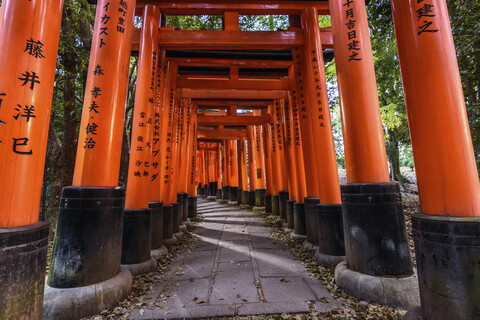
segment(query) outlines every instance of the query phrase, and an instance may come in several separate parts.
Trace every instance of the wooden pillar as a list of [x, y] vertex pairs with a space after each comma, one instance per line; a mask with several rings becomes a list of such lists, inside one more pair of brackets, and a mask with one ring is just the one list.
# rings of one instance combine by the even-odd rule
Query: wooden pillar
[[[95, 314], [125, 298], [124, 291], [132, 284], [124, 278], [119, 259], [122, 251], [122, 234], [127, 232], [123, 228], [123, 206], [112, 205], [124, 200], [124, 190], [117, 187], [118, 183], [124, 124], [125, 104], [128, 82], [135, 0], [127, 0], [115, 3], [107, 0], [98, 0], [97, 7], [82, 113], [73, 181], [73, 187], [67, 187], [63, 189], [52, 258], [47, 283], [52, 288], [45, 292], [45, 310], [49, 310], [43, 317], [53, 319], [60, 318], [67, 314], [73, 318], [82, 318]], [[101, 291], [107, 280], [114, 286], [110, 288], [111, 298], [107, 304], [96, 292]], [[82, 261], [82, 268], [70, 268], [70, 261]], [[68, 306], [68, 308], [55, 308], [54, 305]], [[96, 203], [95, 206], [85, 206], [86, 203]], [[70, 300], [72, 296], [80, 296], [74, 301]], [[65, 274], [66, 269], [72, 270]]]
[[320, 36], [320, 32], [317, 9], [314, 7], [307, 7], [303, 10], [301, 18], [305, 37], [305, 55], [304, 53], [306, 89], [305, 94], [308, 95], [309, 103], [310, 118], [312, 125], [312, 130], [315, 147], [317, 175], [318, 181], [320, 204], [341, 204], [340, 190], [332, 129], [324, 65], [323, 52]]
[[[291, 105], [292, 133], [293, 153], [295, 157], [296, 169], [295, 167], [298, 182], [296, 187], [298, 187], [297, 192], [298, 197], [297, 197], [296, 201], [301, 203], [306, 196], [307, 198], [307, 188], [304, 163], [302, 141], [302, 134], [300, 124], [300, 115], [298, 101], [296, 95], [290, 93]], [[293, 71], [293, 68], [289, 69]]]
[[172, 159], [173, 155], [172, 151], [174, 135], [174, 118], [175, 96], [175, 81], [178, 69], [178, 65], [174, 62], [169, 62], [167, 66], [165, 88], [164, 93], [162, 119], [161, 146], [161, 175], [162, 181], [160, 191], [160, 199], [163, 201], [164, 205], [168, 205], [173, 201], [170, 193], [172, 186], [171, 168], [174, 164]]
[[[256, 176], [255, 174], [256, 181], [255, 183], [256, 189], [265, 189], [266, 185], [265, 184], [265, 167], [263, 150], [262, 127], [261, 125], [255, 125], [254, 128], [254, 136], [255, 140], [254, 147], [255, 162]], [[261, 111], [256, 109], [253, 114], [255, 116], [259, 116]]]
[[277, 183], [278, 185], [279, 191], [285, 191], [288, 189], [287, 186], [286, 167], [285, 162], [285, 141], [282, 115], [281, 111], [284, 107], [284, 99], [276, 99], [274, 103], [273, 109], [273, 115], [272, 113], [274, 131], [275, 147], [272, 160], [276, 162], [275, 173], [278, 177]]
[[152, 72], [156, 72], [155, 87], [155, 98], [153, 122], [152, 138], [152, 146], [150, 162], [151, 164], [151, 175], [150, 184], [148, 188], [149, 192], [149, 202], [160, 202], [161, 170], [161, 158], [160, 153], [161, 143], [160, 134], [161, 136], [162, 115], [162, 110], [165, 82], [165, 75], [166, 55], [165, 50], [158, 50], [156, 69]]
[[[263, 150], [265, 167], [265, 171], [266, 189], [267, 195], [273, 195], [273, 188], [272, 166], [271, 143], [271, 124], [262, 124], [263, 144]], [[264, 113], [268, 113], [268, 111]]]
[[197, 139], [197, 115], [198, 113], [197, 106], [194, 106], [192, 113], [191, 124], [190, 131], [191, 129], [190, 143], [190, 147], [188, 167], [188, 193], [190, 197], [194, 197], [196, 194], [196, 176], [197, 168], [196, 164], [198, 140]]
[[190, 123], [189, 125], [191, 115], [192, 107], [192, 102], [190, 98], [188, 98], [182, 101], [183, 109], [182, 115], [183, 119], [182, 124], [180, 130], [179, 145], [178, 160], [179, 164], [178, 185], [178, 189], [177, 187], [179, 193], [184, 193], [187, 191], [186, 186], [188, 169], [187, 171], [188, 154], [189, 150], [188, 142], [188, 134]]
[[254, 153], [255, 155], [255, 145], [254, 147], [255, 141], [255, 137], [254, 130], [253, 126], [247, 126], [247, 138], [248, 156], [248, 160], [249, 182], [249, 191], [251, 192], [255, 191], [256, 187], [256, 175], [255, 158]]
[[63, 1], [59, 0], [38, 0], [33, 2], [9, 0], [4, 0], [1, 5], [0, 22], [0, 162], [0, 319], [41, 319], [45, 278], [45, 270], [49, 229], [47, 223], [39, 221], [39, 213], [51, 107]]
[[289, 182], [289, 199], [298, 201], [298, 191], [300, 183], [306, 183], [299, 180], [296, 160], [294, 146], [294, 132], [292, 110], [292, 101], [289, 96], [285, 101], [284, 108], [282, 111], [282, 116], [284, 125], [285, 135], [285, 148], [287, 177]]
[[125, 209], [143, 209], [148, 208], [149, 198], [149, 194], [148, 189], [150, 185], [152, 170], [153, 168], [151, 160], [153, 145], [154, 102], [155, 88], [155, 66], [158, 53], [157, 46], [154, 45], [153, 40], [157, 38], [160, 13], [157, 7], [151, 5], [147, 5], [144, 10], [140, 41], [139, 59], [137, 77], [135, 96], [135, 105], [133, 113], [133, 119], [128, 178], [128, 182], [126, 194], [125, 205]]
[[239, 185], [238, 172], [237, 149], [236, 141], [234, 140], [229, 140], [229, 148], [230, 176], [230, 186], [233, 187], [237, 187], [237, 189]]
[[[319, 197], [319, 193], [317, 168], [313, 137], [312, 124], [310, 120], [311, 116], [307, 109], [307, 105], [309, 105], [309, 97], [306, 93], [306, 78], [304, 61], [302, 58], [305, 54], [305, 49], [302, 47], [298, 47], [293, 49], [294, 67], [289, 69], [290, 86], [291, 88], [293, 99], [298, 101], [299, 117], [299, 122], [301, 131], [301, 135], [303, 156], [303, 164], [305, 175], [307, 191], [307, 196], [310, 198], [315, 198]], [[303, 198], [298, 201], [303, 203]]]
[[[129, 10], [121, 6], [115, 6], [106, 0], [98, 1], [96, 19], [86, 85], [82, 115], [73, 182], [73, 186], [94, 187], [114, 187], [118, 185], [125, 106], [128, 82], [128, 77], [131, 49], [131, 33], [133, 22], [135, 0], [125, 0], [125, 5]], [[124, 20], [124, 27], [116, 24], [120, 17]], [[110, 18], [107, 21], [101, 17], [105, 15]]]
[[345, 150], [345, 157], [348, 183], [381, 183], [389, 181], [387, 160], [375, 76], [365, 4], [357, 1], [346, 6], [339, 0], [329, 2], [331, 12], [337, 73]]
[[473, 319], [478, 317], [480, 306], [478, 297], [480, 277], [480, 265], [477, 260], [480, 255], [479, 237], [480, 233], [480, 186], [466, 110], [446, 0], [404, 1], [392, 0], [392, 6], [411, 138], [422, 214], [411, 215], [417, 260], [422, 319]]
[[35, 224], [39, 221], [39, 211], [50, 116], [54, 80], [63, 1], [53, 1], [21, 2], [11, 1], [3, 1], [1, 16], [5, 15], [3, 27], [0, 31], [0, 42], [1, 46], [0, 59], [1, 72], [0, 79], [0, 152], [2, 164], [0, 166], [0, 228], [9, 228]]
[[245, 139], [240, 139], [242, 140], [238, 140], [237, 145], [239, 156], [239, 171], [240, 183], [239, 187], [244, 191], [248, 191], [248, 178], [247, 167], [246, 148], [246, 144]]

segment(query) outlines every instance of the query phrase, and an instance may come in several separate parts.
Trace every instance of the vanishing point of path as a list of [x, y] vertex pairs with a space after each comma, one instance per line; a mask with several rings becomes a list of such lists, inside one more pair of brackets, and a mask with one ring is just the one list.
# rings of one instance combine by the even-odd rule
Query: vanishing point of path
[[198, 198], [198, 212], [204, 215], [203, 222], [197, 226], [195, 233], [199, 238], [198, 242], [179, 257], [178, 261], [174, 262], [170, 272], [163, 280], [156, 284], [145, 302], [154, 304], [157, 308], [137, 310], [130, 314], [130, 319], [183, 318], [198, 318], [224, 316], [294, 313], [309, 313], [314, 307], [319, 312], [324, 312], [336, 306], [336, 302], [324, 303], [321, 299], [330, 298], [323, 301], [331, 301], [332, 297], [319, 280], [309, 276], [300, 261], [295, 260], [284, 244], [270, 236], [270, 227], [253, 212], [208, 201], [203, 198]]

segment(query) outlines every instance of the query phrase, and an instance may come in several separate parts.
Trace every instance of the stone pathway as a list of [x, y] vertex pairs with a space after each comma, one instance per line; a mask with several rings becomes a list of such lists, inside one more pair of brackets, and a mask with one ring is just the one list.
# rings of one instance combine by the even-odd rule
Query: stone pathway
[[319, 280], [310, 277], [300, 262], [294, 259], [284, 244], [270, 236], [270, 227], [252, 212], [198, 198], [198, 211], [204, 215], [204, 221], [199, 224], [196, 230], [199, 241], [182, 255], [172, 266], [170, 274], [154, 286], [153, 291], [145, 302], [154, 304], [158, 308], [137, 310], [130, 315], [130, 319], [185, 318], [193, 318], [291, 313], [309, 313], [314, 306], [318, 312], [324, 312], [336, 306], [336, 302], [328, 303], [321, 302], [322, 298], [333, 298]]

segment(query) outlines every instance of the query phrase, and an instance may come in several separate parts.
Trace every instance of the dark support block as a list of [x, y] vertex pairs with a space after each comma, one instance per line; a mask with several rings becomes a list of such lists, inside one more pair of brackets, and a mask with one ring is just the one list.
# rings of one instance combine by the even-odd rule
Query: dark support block
[[218, 189], [217, 187], [216, 194], [217, 199], [222, 199], [222, 189]]
[[151, 248], [152, 250], [160, 248], [163, 244], [163, 201], [157, 202], [150, 202], [149, 207], [151, 210], [152, 221], [151, 234]]
[[284, 220], [285, 223], [287, 219], [287, 202], [289, 198], [289, 192], [287, 191], [279, 191], [279, 211], [280, 219]]
[[249, 191], [248, 203], [250, 207], [254, 207], [255, 205], [255, 191]]
[[129, 265], [138, 264], [146, 261], [151, 258], [151, 224], [152, 218], [151, 213], [151, 209], [133, 209], [127, 210], [124, 211], [124, 222], [123, 231], [122, 250], [121, 265]]
[[294, 228], [294, 205], [296, 201], [294, 200], [288, 200], [287, 203], [287, 228], [293, 230]]
[[230, 201], [234, 202], [237, 201], [237, 193], [238, 187], [234, 186], [236, 187], [231, 186], [233, 187], [230, 187]]
[[480, 217], [464, 218], [432, 216], [421, 214], [414, 214], [412, 218], [413, 233], [418, 267], [418, 276], [422, 315], [426, 320], [469, 319], [480, 319]]
[[182, 193], [183, 208], [182, 215], [182, 221], [184, 222], [188, 221], [188, 193]]
[[210, 182], [209, 185], [209, 191], [208, 196], [215, 196], [216, 194], [216, 182]]
[[[345, 249], [343, 225], [342, 205], [326, 205], [322, 204], [317, 206], [317, 229], [318, 239], [319, 253], [326, 255], [337, 256], [345, 256]], [[307, 220], [307, 235], [308, 233], [308, 218]]]
[[195, 197], [188, 197], [188, 218], [196, 218], [197, 216], [197, 198]]
[[230, 186], [223, 186], [222, 189], [222, 199], [225, 200], [230, 200], [231, 193], [230, 188]]
[[201, 196], [205, 195], [204, 194], [204, 190], [201, 185], [200, 183], [199, 186], [197, 188], [197, 194]]
[[[45, 287], [42, 319], [46, 320], [55, 319], [79, 319], [96, 314], [105, 309], [111, 307], [128, 296], [132, 285], [132, 276], [130, 272], [120, 267], [122, 251], [123, 220], [124, 208], [124, 190], [120, 188], [94, 187], [65, 187], [62, 192], [53, 250], [47, 282]], [[151, 234], [147, 233], [146, 240], [150, 243]]]
[[306, 227], [305, 212], [305, 208], [304, 203], [300, 203], [296, 202], [294, 205], [294, 233], [298, 235], [305, 236], [306, 234]]
[[265, 207], [265, 201], [266, 193], [266, 189], [256, 189], [255, 192], [255, 206], [258, 207]]
[[411, 263], [401, 199], [400, 189], [397, 183], [384, 183], [370, 184], [349, 184], [341, 186], [342, 195], [346, 258], [349, 268], [354, 271], [373, 276], [387, 276], [404, 277], [412, 275], [413, 271]]
[[237, 191], [237, 200], [238, 204], [241, 204], [242, 202], [242, 197], [243, 189], [238, 188]]
[[183, 221], [184, 204], [183, 199], [183, 193], [177, 193], [177, 202], [179, 207], [178, 210], [178, 221], [179, 225], [181, 225]]
[[40, 222], [35, 224], [26, 226], [0, 229], [0, 319], [42, 319], [42, 309], [44, 293], [45, 275], [45, 270], [47, 258], [48, 238], [49, 230], [48, 223], [44, 222]]
[[171, 205], [164, 205], [163, 210], [164, 219], [163, 230], [163, 234], [164, 244], [168, 246], [172, 245], [174, 241], [173, 230], [173, 206]]
[[317, 217], [318, 213], [317, 206], [320, 202], [320, 198], [308, 198], [304, 198], [305, 212], [306, 225], [307, 237], [307, 241], [314, 246], [318, 246], [318, 221]]
[[272, 195], [267, 194], [265, 197], [265, 203], [266, 213], [268, 214], [272, 214]]
[[179, 228], [180, 224], [180, 207], [179, 203], [172, 203], [171, 206], [172, 204], [173, 220], [173, 233], [176, 234], [180, 232]]
[[272, 215], [280, 216], [279, 209], [279, 195], [272, 195], [271, 199], [272, 207]]
[[62, 192], [53, 250], [47, 283], [50, 287], [61, 288], [69, 288], [86, 286], [104, 281], [117, 275], [120, 271], [120, 265], [122, 249], [123, 216], [124, 206], [124, 189], [116, 188], [109, 188], [65, 187]]
[[248, 205], [249, 203], [249, 191], [243, 190], [242, 193], [241, 204]]

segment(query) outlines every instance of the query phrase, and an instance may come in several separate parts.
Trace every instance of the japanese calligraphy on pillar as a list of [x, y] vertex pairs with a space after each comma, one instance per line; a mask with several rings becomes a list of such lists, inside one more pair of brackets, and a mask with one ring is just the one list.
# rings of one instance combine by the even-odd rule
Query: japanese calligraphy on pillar
[[[4, 141], [0, 136], [0, 143], [12, 143], [11, 152], [18, 155], [31, 156], [34, 152], [35, 146], [30, 144], [30, 139], [29, 132], [32, 132], [31, 128], [37, 120], [37, 112], [39, 108], [44, 107], [29, 103], [26, 104], [22, 101], [13, 101], [8, 104], [4, 103], [10, 95], [7, 89], [5, 92], [0, 91], [0, 126], [11, 124], [13, 125], [17, 124], [20, 129], [16, 137], [12, 137], [12, 141]], [[17, 75], [15, 89], [20, 90], [23, 86], [26, 89], [25, 98], [36, 95], [40, 96], [41, 75], [35, 70], [31, 69], [27, 66], [24, 71]], [[40, 39], [30, 38], [25, 39], [23, 55], [29, 56], [34, 60], [41, 60], [45, 58], [44, 53], [44, 45]]]
[[416, 15], [417, 24], [418, 32], [417, 31], [418, 36], [429, 33], [435, 33], [440, 30], [435, 26], [434, 19], [436, 15], [436, 9], [434, 4], [432, 0], [414, 0], [415, 9], [414, 11]]
[[[357, 37], [356, 18], [355, 19], [356, 11], [354, 5], [355, 1], [362, 1], [360, 0], [344, 0], [343, 6], [344, 8], [345, 20], [347, 39], [347, 46], [349, 59], [348, 60], [349, 62], [356, 61], [362, 61], [361, 55], [361, 51], [360, 42]], [[417, 1], [423, 1], [419, 0]]]
[[294, 131], [294, 139], [296, 147], [301, 145], [301, 140], [299, 120], [299, 110], [298, 103], [296, 95], [292, 91], [292, 107], [291, 105], [292, 110]]
[[324, 107], [324, 103], [327, 102], [322, 100], [322, 84], [320, 74], [321, 70], [320, 69], [319, 62], [317, 56], [317, 52], [314, 48], [311, 53], [312, 69], [314, 85], [314, 96], [310, 102], [312, 106], [312, 115], [318, 118], [320, 127], [325, 128], [325, 122], [324, 124], [326, 108], [328, 112], [327, 107]]
[[275, 108], [276, 128], [276, 133], [277, 141], [278, 151], [283, 151], [283, 143], [282, 138], [283, 136], [282, 131], [281, 110], [281, 104], [282, 106], [281, 100], [275, 100]]
[[167, 127], [166, 139], [165, 158], [165, 165], [163, 168], [164, 172], [163, 173], [163, 183], [168, 184], [170, 180], [171, 161], [172, 157], [172, 151], [173, 127], [174, 105], [175, 93], [175, 89], [170, 87], [169, 96]]
[[292, 146], [293, 144], [291, 130], [290, 119], [289, 121], [290, 115], [290, 106], [289, 99], [286, 99], [285, 101], [284, 110], [285, 118], [286, 138], [287, 146]]
[[301, 57], [304, 50], [297, 47], [293, 49], [293, 53], [295, 64], [295, 76], [297, 80], [297, 88], [293, 88], [292, 94], [295, 100], [298, 101], [300, 112], [300, 116], [303, 120], [309, 119], [309, 112], [307, 112], [306, 102], [305, 97], [305, 76], [303, 73], [304, 67], [304, 63]]
[[261, 139], [260, 141], [261, 133], [261, 128], [260, 126], [256, 126], [254, 127], [255, 133], [255, 151], [257, 152], [261, 152]]

